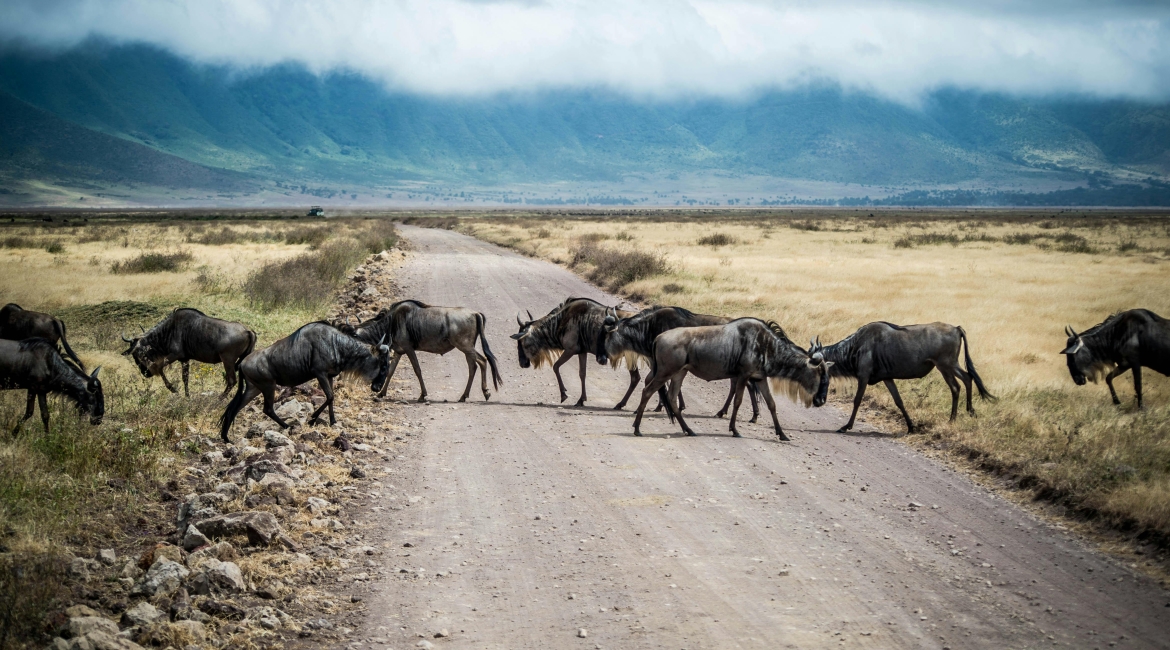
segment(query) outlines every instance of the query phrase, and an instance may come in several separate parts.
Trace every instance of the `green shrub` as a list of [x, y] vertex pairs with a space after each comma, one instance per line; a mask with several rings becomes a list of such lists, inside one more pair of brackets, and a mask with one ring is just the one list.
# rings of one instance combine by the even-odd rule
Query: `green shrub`
[[359, 242], [349, 239], [344, 239], [322, 246], [318, 250], [283, 261], [268, 263], [249, 276], [243, 286], [244, 293], [254, 306], [266, 310], [272, 310], [288, 306], [315, 308], [330, 300], [335, 289], [341, 284], [350, 268], [361, 262], [368, 250]]
[[365, 230], [358, 235], [358, 239], [363, 248], [370, 253], [375, 254], [385, 250], [389, 250], [396, 246], [398, 241], [398, 234], [393, 222], [387, 219], [376, 219], [371, 221]]
[[111, 272], [117, 274], [135, 274], [146, 273], [175, 272], [183, 270], [193, 259], [193, 255], [189, 251], [179, 250], [171, 252], [145, 252], [133, 258], [112, 264]]
[[292, 245], [308, 244], [310, 248], [316, 248], [320, 246], [329, 238], [330, 234], [329, 229], [325, 227], [314, 227], [306, 226], [289, 230], [284, 233], [285, 243]]
[[670, 267], [663, 255], [634, 249], [620, 249], [603, 246], [593, 242], [583, 242], [571, 251], [570, 266], [575, 267], [587, 264], [592, 266], [586, 277], [591, 280], [612, 290], [618, 289], [634, 281], [670, 272]]
[[738, 239], [733, 236], [723, 233], [716, 233], [701, 237], [697, 240], [697, 244], [715, 247], [730, 245], [738, 243]]
[[51, 254], [59, 254], [65, 252], [65, 248], [64, 244], [57, 240], [53, 240], [46, 245], [45, 248], [46, 251]]

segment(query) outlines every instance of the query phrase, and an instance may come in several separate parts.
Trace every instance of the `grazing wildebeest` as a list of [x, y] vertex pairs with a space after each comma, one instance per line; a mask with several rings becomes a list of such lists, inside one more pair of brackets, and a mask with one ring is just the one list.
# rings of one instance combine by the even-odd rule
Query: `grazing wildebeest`
[[1170, 322], [1149, 310], [1135, 309], [1114, 314], [1101, 323], [1078, 335], [1070, 326], [1066, 327], [1067, 345], [1062, 354], [1066, 355], [1070, 373], [1076, 385], [1084, 385], [1087, 379], [1096, 382], [1103, 374], [1114, 404], [1121, 404], [1111, 380], [1128, 370], [1132, 370], [1137, 406], [1142, 409], [1142, 389], [1141, 368], [1145, 367], [1170, 376]]
[[69, 345], [66, 339], [66, 331], [65, 324], [59, 319], [48, 314], [27, 310], [14, 303], [9, 303], [0, 309], [0, 339], [20, 341], [29, 338], [39, 337], [47, 340], [55, 344], [59, 340], [63, 347], [67, 356], [71, 359], [84, 371], [85, 366]]
[[[655, 306], [643, 310], [632, 316], [618, 319], [615, 308], [608, 309], [596, 344], [595, 353], [599, 364], [613, 363], [614, 367], [623, 360], [633, 370], [631, 383], [624, 397], [614, 408], [622, 410], [635, 388], [639, 377], [636, 364], [642, 359], [649, 360], [654, 339], [663, 332], [677, 328], [726, 324], [735, 319], [726, 317], [698, 314], [681, 307], [669, 307]], [[759, 413], [756, 390], [754, 383], [748, 383], [748, 389], [753, 411], [750, 422], [756, 422]], [[734, 384], [733, 380], [726, 401], [715, 417], [723, 417], [729, 409], [734, 395]], [[665, 386], [660, 392], [659, 410], [665, 403]], [[685, 410], [683, 395], [679, 392], [679, 410]]]
[[49, 415], [46, 398], [49, 393], [60, 394], [74, 402], [80, 414], [88, 414], [92, 425], [100, 424], [104, 415], [104, 396], [102, 386], [98, 377], [100, 366], [88, 376], [77, 366], [63, 358], [52, 341], [37, 337], [20, 341], [0, 340], [0, 390], [27, 389], [27, 406], [25, 415], [13, 430], [13, 436], [34, 413], [34, 399], [38, 400], [45, 431], [49, 430]]
[[[579, 356], [579, 374], [581, 382], [581, 396], [575, 405], [582, 406], [587, 398], [586, 391], [587, 355], [594, 350], [608, 309], [592, 299], [582, 298], [570, 298], [539, 319], [534, 319], [528, 311], [529, 321], [524, 321], [517, 313], [518, 332], [510, 337], [517, 341], [520, 368], [539, 367], [550, 362], [558, 382], [561, 403], [567, 399], [567, 391], [559, 371], [561, 366], [575, 355]], [[639, 378], [636, 362], [628, 366], [631, 379], [631, 390]], [[618, 318], [632, 316], [634, 312], [617, 310]]]
[[[832, 373], [834, 377], [849, 377], [858, 380], [851, 418], [838, 432], [846, 432], [852, 428], [867, 386], [884, 383], [904, 417], [909, 432], [913, 432], [913, 424], [893, 380], [923, 378], [937, 367], [952, 394], [951, 422], [957, 417], [958, 402], [961, 390], [958, 380], [962, 380], [967, 392], [967, 411], [974, 416], [971, 385], [973, 381], [982, 399], [992, 399], [972, 362], [965, 333], [962, 328], [939, 322], [929, 324], [901, 326], [879, 321], [864, 325], [851, 335], [832, 345], [824, 346], [814, 342], [814, 349], [822, 353], [825, 359], [834, 363]], [[959, 367], [960, 347], [963, 347], [966, 371]]]
[[140, 337], [129, 339], [124, 334], [120, 337], [131, 347], [121, 354], [132, 357], [144, 377], [159, 376], [168, 390], [177, 394], [177, 390], [169, 381], [165, 374], [166, 366], [177, 361], [181, 363], [184, 394], [189, 398], [189, 364], [191, 360], [213, 364], [223, 363], [225, 374], [225, 389], [219, 399], [228, 396], [236, 383], [236, 367], [240, 360], [252, 352], [256, 339], [256, 334], [241, 324], [210, 317], [193, 308], [179, 308]]
[[[467, 360], [469, 375], [465, 389], [459, 401], [463, 402], [468, 399], [477, 368], [481, 374], [481, 389], [486, 400], [492, 395], [487, 386], [488, 365], [491, 370], [493, 385], [497, 391], [502, 381], [498, 371], [497, 361], [485, 337], [486, 316], [468, 308], [431, 306], [416, 300], [403, 300], [382, 310], [373, 318], [353, 328], [354, 336], [366, 342], [373, 342], [386, 338], [395, 355], [391, 364], [388, 378], [379, 395], [383, 396], [403, 354], [407, 356], [419, 381], [421, 392], [418, 402], [426, 401], [427, 392], [416, 353], [420, 351], [442, 355], [454, 349], [463, 352]], [[474, 348], [478, 336], [483, 350], [482, 356]]]
[[[653, 344], [651, 374], [647, 380], [634, 421], [634, 434], [640, 436], [640, 423], [644, 409], [651, 395], [670, 381], [672, 386], [667, 402], [667, 409], [675, 409], [676, 398], [687, 372], [707, 381], [735, 379], [735, 398], [728, 426], [735, 437], [740, 437], [735, 424], [746, 383], [753, 382], [762, 394], [771, 414], [776, 434], [782, 440], [790, 439], [783, 433], [776, 413], [774, 400], [765, 379], [772, 380], [774, 387], [794, 398], [798, 397], [807, 405], [822, 406], [826, 399], [832, 363], [824, 360], [820, 354], [807, 352], [791, 341], [778, 324], [753, 318], [740, 318], [723, 325], [673, 329], [659, 335]], [[680, 414], [675, 411], [685, 435], [695, 435]]]
[[344, 373], [361, 379], [372, 380], [371, 388], [375, 393], [381, 389], [388, 375], [390, 350], [384, 343], [370, 346], [322, 321], [304, 325], [288, 337], [277, 341], [267, 348], [247, 356], [239, 363], [241, 377], [235, 397], [228, 405], [220, 420], [221, 436], [227, 443], [229, 430], [238, 412], [258, 394], [263, 394], [264, 400], [263, 412], [283, 429], [290, 426], [276, 414], [273, 406], [276, 386], [293, 387], [315, 378], [327, 399], [313, 414], [308, 423], [313, 424], [327, 406], [331, 425], [335, 424], [333, 378]]

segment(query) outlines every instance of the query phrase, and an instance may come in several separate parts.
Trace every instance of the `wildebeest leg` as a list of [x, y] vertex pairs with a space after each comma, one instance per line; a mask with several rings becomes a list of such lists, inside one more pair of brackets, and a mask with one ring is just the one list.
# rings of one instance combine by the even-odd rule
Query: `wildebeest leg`
[[695, 436], [694, 432], [685, 421], [682, 416], [682, 412], [675, 406], [681, 398], [681, 387], [687, 372], [684, 368], [671, 377], [670, 384], [670, 390], [666, 404], [668, 414], [673, 414], [677, 419], [684, 433], [688, 436]]
[[743, 394], [747, 381], [746, 377], [736, 378], [734, 387], [735, 397], [729, 419], [729, 429], [732, 433], [734, 437], [741, 437], [736, 428], [736, 420], [739, 409], [742, 403]]
[[[460, 402], [464, 402], [468, 399], [470, 391], [478, 366], [473, 352], [469, 353], [465, 352], [465, 357], [467, 362], [469, 374], [465, 390], [458, 401]], [[486, 382], [484, 388], [486, 393]]]
[[583, 406], [587, 399], [586, 392], [586, 382], [588, 354], [586, 353], [582, 353], [578, 355], [579, 359], [579, 375], [581, 383], [581, 395], [579, 399], [576, 403], [576, 406]]
[[402, 356], [399, 352], [394, 354], [389, 367], [387, 377], [381, 389], [378, 394], [379, 398], [384, 397], [397, 366]]
[[487, 358], [472, 349], [472, 353], [479, 368], [481, 379], [481, 387], [485, 400], [489, 400], [491, 395], [487, 382], [488, 380], [488, 367]]
[[43, 424], [46, 434], [49, 430], [49, 412], [47, 406], [47, 393], [40, 393], [37, 398]]
[[227, 397], [235, 386], [237, 381], [236, 377], [235, 356], [221, 356], [221, 361], [224, 367], [225, 377], [225, 391], [217, 398], [221, 400]]
[[756, 388], [761, 394], [765, 403], [768, 408], [771, 415], [776, 433], [781, 441], [788, 441], [791, 439], [783, 432], [777, 416], [774, 399], [765, 380], [755, 383]]
[[185, 360], [181, 362], [182, 370], [182, 377], [184, 388], [184, 393], [186, 398], [190, 398], [189, 391], [189, 361]]
[[957, 416], [958, 401], [961, 393], [961, 388], [953, 373], [953, 369], [944, 370], [942, 367], [938, 367], [939, 371], [951, 392], [952, 396], [952, 409], [949, 421], [953, 422]]
[[975, 416], [975, 412], [973, 408], [972, 397], [972, 380], [969, 374], [960, 368], [956, 367], [955, 370], [958, 377], [963, 383], [966, 389], [967, 411], [971, 416]]
[[171, 392], [177, 394], [177, 390], [169, 381], [165, 373], [165, 369], [169, 362], [164, 362], [159, 368], [158, 374], [161, 378], [166, 388]]
[[557, 380], [560, 393], [560, 402], [564, 402], [567, 398], [567, 390], [560, 373], [560, 367], [566, 363], [574, 354], [566, 349], [554, 363], [552, 367]]
[[335, 418], [332, 412], [333, 392], [331, 382], [325, 374], [320, 374], [316, 376], [320, 388], [325, 395], [326, 399], [312, 414], [307, 423], [311, 426], [317, 422], [320, 414], [328, 407], [330, 407], [330, 421], [331, 427], [335, 422]]
[[629, 370], [630, 374], [630, 384], [625, 394], [622, 399], [614, 408], [616, 410], [620, 410], [624, 408], [641, 378], [637, 367], [634, 367]]
[[[1135, 363], [1132, 367], [1132, 371], [1137, 403], [1137, 407], [1140, 411], [1143, 407], [1142, 394], [1141, 365]], [[42, 400], [42, 409], [44, 408]]]
[[913, 433], [914, 428], [910, 416], [905, 408], [902, 400], [893, 380], [891, 379], [887, 379], [883, 382], [891, 394], [897, 407], [899, 408], [905, 419], [909, 433]]
[[408, 348], [404, 351], [410, 362], [420, 384], [421, 393], [417, 401], [421, 403], [426, 401], [427, 392], [421, 371], [415, 351], [412, 349]]
[[274, 409], [275, 391], [273, 386], [269, 386], [262, 389], [256, 389], [250, 386], [245, 394], [245, 398], [241, 405], [246, 405], [258, 393], [263, 393], [264, 404], [263, 411], [267, 416], [278, 424], [283, 429], [289, 428], [289, 425], [277, 415]]
[[1106, 375], [1105, 380], [1110, 392], [1114, 406], [1121, 404], [1113, 384], [1113, 379], [1129, 370], [1129, 365], [1122, 364]]
[[849, 421], [836, 432], [840, 433], [844, 433], [848, 431], [853, 427], [858, 410], [863, 398], [867, 385], [867, 378], [863, 377], [858, 377], [858, 387], [855, 395], [853, 409]]
[[647, 384], [642, 393], [639, 405], [636, 411], [634, 423], [634, 434], [641, 437], [640, 428], [640, 424], [644, 410], [650, 398], [654, 394], [667, 383], [669, 377], [664, 378], [655, 376], [651, 376], [648, 380]]
[[735, 393], [736, 379], [730, 379], [730, 387], [728, 395], [722, 408], [717, 412], [716, 417], [721, 418], [725, 416], [730, 408]]
[[23, 418], [15, 426], [12, 431], [12, 435], [15, 437], [25, 422], [33, 416], [35, 409], [35, 404], [36, 394], [31, 390], [29, 390], [27, 396], [26, 412]]
[[752, 416], [748, 423], [756, 423], [759, 415], [759, 408], [757, 394], [759, 391], [757, 382], [748, 382], [747, 386], [748, 394], [752, 408]]

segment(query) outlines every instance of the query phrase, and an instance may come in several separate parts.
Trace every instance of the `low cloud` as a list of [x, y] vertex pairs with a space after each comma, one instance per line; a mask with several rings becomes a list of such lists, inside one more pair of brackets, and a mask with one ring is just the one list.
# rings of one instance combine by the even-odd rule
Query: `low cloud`
[[513, 2], [332, 0], [324, 3], [299, 0], [6, 0], [0, 7], [0, 40], [56, 49], [70, 48], [92, 37], [153, 44], [198, 62], [252, 69], [295, 61], [318, 73], [342, 70], [363, 73], [394, 89], [431, 94], [464, 95], [563, 88], [605, 88], [643, 97], [731, 96], [769, 88], [789, 88], [823, 80], [911, 103], [933, 89], [945, 87], [1035, 95], [1067, 93], [1165, 100], [1170, 94], [1170, 12], [1157, 4], [1137, 1], [1106, 6], [1099, 2], [991, 2], [972, 9], [959, 2], [898, 1], [770, 2], [653, 0]]

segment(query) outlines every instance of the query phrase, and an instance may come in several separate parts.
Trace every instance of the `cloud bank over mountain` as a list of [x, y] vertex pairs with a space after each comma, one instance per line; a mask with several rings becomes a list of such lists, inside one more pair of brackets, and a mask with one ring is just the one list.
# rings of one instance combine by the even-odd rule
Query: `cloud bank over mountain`
[[358, 72], [396, 91], [463, 96], [563, 89], [606, 88], [636, 97], [671, 99], [699, 96], [733, 97], [770, 89], [787, 89], [825, 82], [911, 104], [934, 90], [947, 87], [1030, 96], [1069, 94], [1163, 101], [1170, 97], [1170, 8], [1150, 2], [988, 2], [974, 8], [958, 2], [836, 0], [788, 3], [700, 0], [499, 2], [334, 0], [327, 2], [282, 0], [9, 0], [0, 5], [0, 42], [59, 51], [96, 38], [118, 43], [150, 43], [193, 61], [253, 71], [284, 63], [298, 63], [317, 73]]

